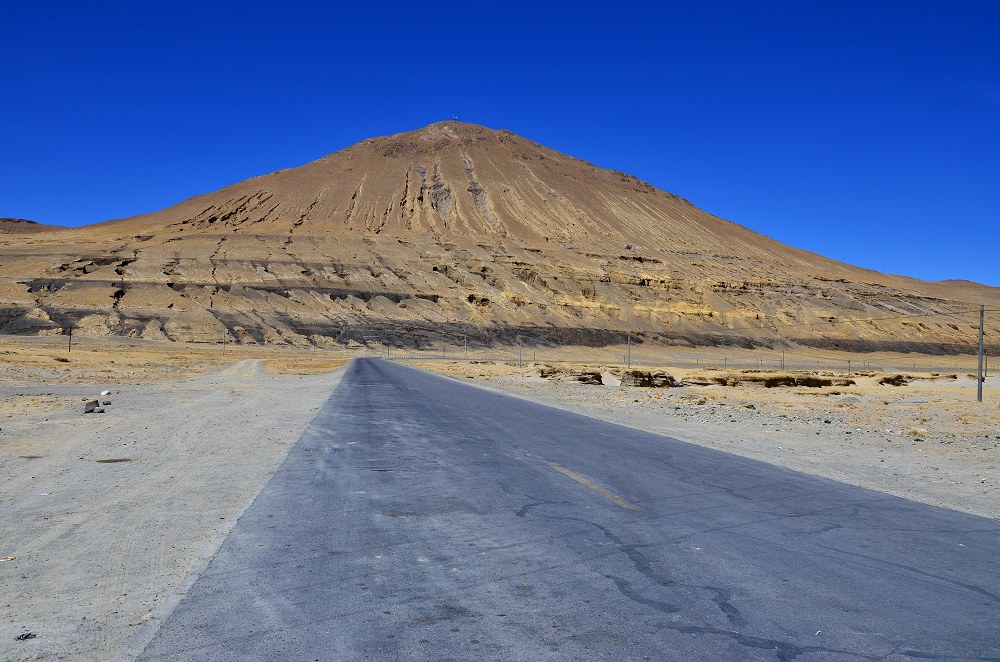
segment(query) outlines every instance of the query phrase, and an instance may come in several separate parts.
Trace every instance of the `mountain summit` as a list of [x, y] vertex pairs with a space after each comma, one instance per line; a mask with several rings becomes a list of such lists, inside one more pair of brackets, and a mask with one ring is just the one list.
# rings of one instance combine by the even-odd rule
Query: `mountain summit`
[[653, 233], [651, 239], [687, 242], [698, 247], [714, 240], [727, 240], [734, 231], [744, 242], [781, 246], [702, 212], [685, 201], [626, 174], [599, 168], [510, 133], [467, 123], [440, 122], [416, 131], [366, 140], [301, 167], [257, 177], [206, 196], [199, 196], [158, 214], [132, 219], [151, 224], [186, 224], [190, 230], [264, 223], [270, 228], [302, 234], [342, 231], [393, 235], [454, 234], [466, 237], [496, 238], [533, 242], [594, 240], [621, 248]]
[[324, 345], [376, 341], [406, 347], [465, 336], [479, 342], [618, 343], [628, 331], [648, 340], [682, 344], [805, 345], [848, 349], [950, 352], [970, 350], [973, 334], [968, 330], [979, 302], [1000, 302], [1000, 291], [983, 286], [925, 282], [875, 273], [790, 247], [698, 209], [685, 200], [624, 173], [603, 169], [505, 131], [449, 120], [411, 132], [369, 139], [300, 167], [257, 177], [152, 214], [71, 230], [0, 235], [0, 332], [59, 333], [71, 326], [86, 333], [216, 341], [224, 330], [238, 341]]

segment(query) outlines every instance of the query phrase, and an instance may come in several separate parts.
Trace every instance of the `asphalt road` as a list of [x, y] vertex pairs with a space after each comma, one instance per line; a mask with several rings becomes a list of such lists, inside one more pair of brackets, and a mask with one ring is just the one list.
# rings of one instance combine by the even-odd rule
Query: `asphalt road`
[[384, 361], [356, 360], [316, 419], [142, 655], [141, 660], [336, 660], [422, 659], [531, 660], [1000, 660], [1000, 522], [923, 505], [529, 403]]

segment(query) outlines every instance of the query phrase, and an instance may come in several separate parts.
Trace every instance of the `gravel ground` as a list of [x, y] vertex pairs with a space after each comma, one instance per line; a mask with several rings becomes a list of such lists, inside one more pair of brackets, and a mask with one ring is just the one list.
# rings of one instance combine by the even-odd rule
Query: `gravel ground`
[[[248, 360], [190, 379], [145, 385], [2, 383], [0, 399], [12, 404], [0, 419], [0, 528], [5, 533], [0, 548], [0, 572], [0, 660], [114, 660], [125, 654], [143, 624], [170, 603], [187, 576], [211, 555], [338, 383], [341, 373], [311, 376], [277, 377], [266, 373], [260, 361]], [[103, 389], [111, 389], [106, 413], [83, 415], [82, 397], [97, 395]], [[29, 632], [34, 638], [17, 640]]]

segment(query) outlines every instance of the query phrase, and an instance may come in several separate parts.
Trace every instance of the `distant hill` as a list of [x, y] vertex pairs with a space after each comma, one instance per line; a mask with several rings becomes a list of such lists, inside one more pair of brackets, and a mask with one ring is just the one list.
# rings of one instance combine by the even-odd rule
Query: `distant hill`
[[0, 234], [32, 234], [52, 230], [64, 229], [57, 226], [45, 225], [30, 220], [11, 218], [0, 218]]
[[641, 340], [687, 345], [785, 346], [790, 344], [847, 349], [945, 352], [972, 351], [979, 303], [1000, 304], [1000, 289], [969, 283], [919, 281], [858, 268], [788, 246], [700, 210], [683, 199], [624, 173], [603, 169], [507, 132], [459, 122], [440, 122], [413, 132], [369, 139], [308, 164], [251, 179], [152, 214], [67, 231], [0, 235], [0, 332], [57, 333], [71, 324], [84, 333], [216, 341], [225, 329], [236, 341], [327, 345], [357, 342], [415, 346], [467, 336], [475, 342], [608, 344], [622, 342], [628, 330]]

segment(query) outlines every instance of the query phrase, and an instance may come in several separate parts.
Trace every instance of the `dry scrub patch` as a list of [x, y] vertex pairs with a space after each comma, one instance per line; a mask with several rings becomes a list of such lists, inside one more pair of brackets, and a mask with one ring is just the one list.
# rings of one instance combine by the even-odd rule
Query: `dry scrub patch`
[[101, 379], [110, 376], [128, 381], [162, 380], [194, 375], [242, 360], [254, 358], [268, 359], [268, 367], [289, 374], [311, 374], [339, 369], [354, 353], [345, 350], [309, 349], [276, 345], [242, 345], [230, 343], [223, 349], [221, 344], [156, 341], [142, 341], [124, 338], [75, 338], [70, 352], [65, 338], [2, 336], [0, 340], [0, 381], [27, 380], [35, 377], [52, 381], [77, 381], [85, 379]]
[[270, 359], [265, 362], [265, 366], [270, 373], [278, 375], [315, 375], [333, 372], [344, 367], [349, 359], [345, 358], [332, 359], [328, 358], [316, 358], [314, 359]]
[[0, 381], [20, 380], [57, 382], [114, 380], [135, 381], [161, 380], [193, 375], [252, 355], [251, 348], [236, 347], [222, 354], [221, 349], [210, 345], [152, 342], [126, 342], [120, 339], [106, 338], [76, 339], [71, 351], [67, 349], [66, 339], [56, 340], [47, 338], [9, 337], [0, 338]]

